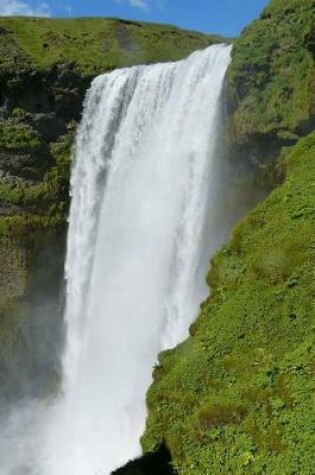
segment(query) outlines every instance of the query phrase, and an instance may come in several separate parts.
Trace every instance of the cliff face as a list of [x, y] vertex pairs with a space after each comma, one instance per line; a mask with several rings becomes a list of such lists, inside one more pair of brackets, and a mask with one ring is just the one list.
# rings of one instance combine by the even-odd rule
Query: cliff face
[[219, 41], [218, 37], [207, 36], [170, 27], [115, 20], [92, 19], [58, 20], [27, 18], [0, 18], [0, 269], [0, 396], [21, 396], [26, 392], [36, 393], [51, 390], [51, 385], [58, 377], [58, 354], [60, 350], [62, 329], [61, 325], [64, 251], [66, 224], [69, 202], [70, 155], [76, 125], [80, 117], [84, 96], [92, 79], [99, 74], [121, 66], [179, 59], [198, 49]]

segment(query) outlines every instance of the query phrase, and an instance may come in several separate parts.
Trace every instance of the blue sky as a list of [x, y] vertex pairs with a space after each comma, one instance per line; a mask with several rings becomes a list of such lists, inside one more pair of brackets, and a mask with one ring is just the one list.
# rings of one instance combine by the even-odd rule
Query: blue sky
[[239, 34], [243, 27], [256, 18], [269, 0], [42, 0], [0, 0], [0, 15], [17, 15], [60, 16], [100, 16], [105, 17], [110, 16], [178, 25], [183, 28], [212, 33], [220, 33], [224, 35], [231, 36]]

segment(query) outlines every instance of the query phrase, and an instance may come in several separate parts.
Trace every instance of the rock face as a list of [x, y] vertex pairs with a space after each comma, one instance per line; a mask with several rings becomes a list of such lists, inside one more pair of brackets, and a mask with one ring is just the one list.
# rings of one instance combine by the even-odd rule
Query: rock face
[[120, 66], [180, 59], [194, 50], [218, 42], [220, 38], [180, 30], [174, 27], [162, 26], [114, 20], [93, 19], [59, 20], [24, 18], [0, 18], [0, 269], [0, 397], [23, 396], [24, 393], [39, 394], [51, 389], [51, 384], [58, 379], [59, 364], [58, 357], [62, 343], [62, 287], [66, 224], [69, 202], [70, 156], [76, 125], [80, 118], [84, 96], [92, 79], [99, 74]]

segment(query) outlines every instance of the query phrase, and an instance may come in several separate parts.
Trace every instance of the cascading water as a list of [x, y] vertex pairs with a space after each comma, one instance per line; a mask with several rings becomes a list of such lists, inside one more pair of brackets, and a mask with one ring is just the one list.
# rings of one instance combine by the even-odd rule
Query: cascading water
[[160, 351], [176, 344], [188, 335], [188, 326], [197, 315], [200, 303], [207, 293], [205, 284], [203, 259], [205, 222], [212, 216], [209, 207], [209, 188], [215, 184], [215, 159], [220, 113], [220, 97], [230, 56], [230, 46], [218, 45], [193, 54], [185, 61], [124, 69], [100, 76], [94, 81], [86, 99], [82, 123], [76, 141], [75, 164], [72, 174], [72, 198], [66, 267], [68, 344], [64, 364], [64, 398], [56, 409], [50, 433], [47, 472], [53, 475], [83, 475], [106, 474], [140, 453], [140, 437], [143, 432], [146, 412], [145, 395], [151, 382], [152, 368]]
[[71, 183], [72, 195], [66, 267], [67, 289], [66, 321], [67, 325], [67, 343], [64, 361], [64, 378], [62, 395], [50, 412], [47, 433], [42, 438], [42, 454], [37, 447], [36, 457], [41, 467], [29, 472], [43, 475], [106, 475], [141, 453], [139, 438], [144, 430], [146, 411], [145, 396], [152, 379], [152, 369], [161, 350], [172, 347], [188, 336], [188, 327], [198, 314], [200, 302], [207, 296], [208, 290], [204, 280], [210, 254], [219, 242], [215, 230], [220, 187], [218, 146], [220, 131], [224, 77], [230, 60], [231, 46], [218, 45], [193, 54], [185, 61], [121, 69], [95, 79], [86, 98], [82, 122], [77, 137]]

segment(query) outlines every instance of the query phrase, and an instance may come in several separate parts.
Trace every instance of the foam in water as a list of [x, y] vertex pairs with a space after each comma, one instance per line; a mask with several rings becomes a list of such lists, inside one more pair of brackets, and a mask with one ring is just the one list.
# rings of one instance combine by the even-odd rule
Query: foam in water
[[145, 396], [152, 379], [152, 369], [161, 350], [173, 346], [188, 336], [188, 327], [198, 313], [200, 303], [209, 293], [204, 281], [209, 255], [216, 244], [211, 239], [211, 228], [214, 224], [217, 207], [218, 173], [217, 147], [220, 134], [221, 96], [226, 70], [230, 60], [230, 46], [218, 45], [192, 55], [185, 61], [118, 70], [95, 79], [86, 98], [83, 119], [76, 139], [75, 160], [71, 181], [72, 197], [66, 266], [67, 290], [66, 322], [67, 326], [67, 344], [64, 362], [63, 394], [50, 412], [38, 473], [48, 475], [105, 475], [141, 453], [139, 438], [144, 430], [146, 411]]

